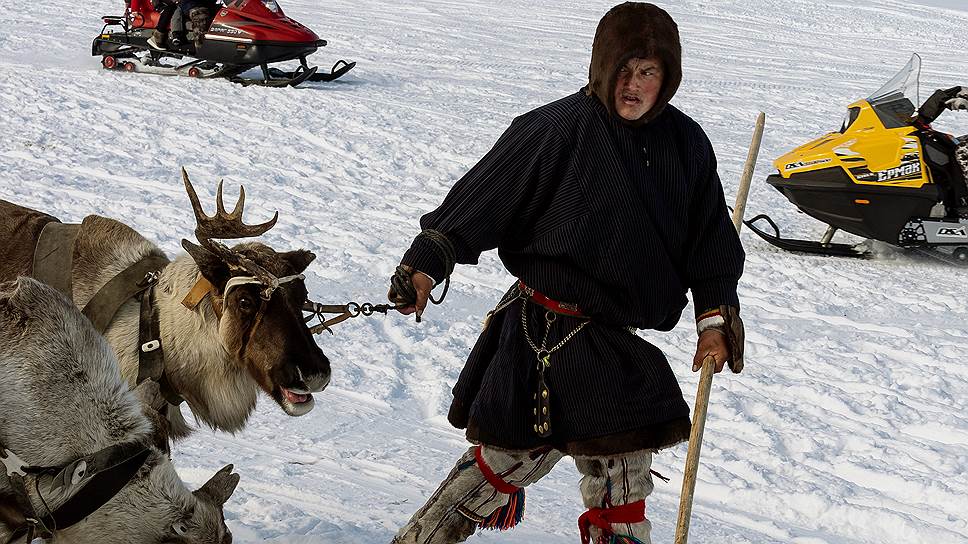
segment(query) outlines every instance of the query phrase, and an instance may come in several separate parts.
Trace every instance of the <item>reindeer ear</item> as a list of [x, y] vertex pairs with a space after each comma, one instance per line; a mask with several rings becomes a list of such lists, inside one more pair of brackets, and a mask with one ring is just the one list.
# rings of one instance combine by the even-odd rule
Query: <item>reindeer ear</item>
[[227, 264], [217, 255], [209, 251], [203, 247], [195, 244], [186, 239], [182, 239], [182, 246], [188, 254], [192, 257], [203, 276], [221, 291], [230, 277], [230, 272]]
[[315, 253], [305, 250], [295, 250], [283, 254], [283, 257], [295, 271], [295, 273], [302, 273], [316, 257]]
[[201, 500], [205, 500], [217, 506], [222, 506], [230, 497], [236, 488], [240, 480], [240, 475], [232, 473], [233, 465], [230, 464], [220, 470], [207, 482], [199, 489], [192, 493]]

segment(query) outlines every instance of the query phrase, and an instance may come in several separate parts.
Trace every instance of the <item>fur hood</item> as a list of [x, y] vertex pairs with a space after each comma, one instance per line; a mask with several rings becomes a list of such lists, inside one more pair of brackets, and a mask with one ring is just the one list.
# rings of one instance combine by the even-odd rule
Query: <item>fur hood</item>
[[655, 104], [642, 118], [634, 122], [622, 121], [633, 126], [642, 126], [658, 116], [676, 93], [681, 81], [681, 48], [677, 25], [667, 12], [650, 3], [626, 2], [609, 10], [599, 23], [594, 40], [589, 71], [589, 82], [586, 92], [597, 97], [606, 107], [610, 114], [617, 117], [613, 96], [619, 68], [630, 58], [658, 57], [663, 62], [663, 86]]

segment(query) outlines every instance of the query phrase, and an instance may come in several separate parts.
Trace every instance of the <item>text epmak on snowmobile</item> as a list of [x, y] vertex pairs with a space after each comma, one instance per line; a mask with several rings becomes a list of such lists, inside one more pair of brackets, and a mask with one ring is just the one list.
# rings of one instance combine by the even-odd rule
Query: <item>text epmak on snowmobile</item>
[[[329, 74], [317, 73], [318, 69], [307, 64], [306, 57], [327, 44], [311, 30], [285, 15], [275, 0], [230, 0], [222, 7], [212, 1], [212, 19], [203, 23], [205, 30], [191, 28], [194, 21], [183, 22], [177, 11], [174, 18], [163, 16], [165, 7], [177, 10], [173, 3], [169, 6], [159, 2], [160, 12], [151, 0], [127, 0], [124, 16], [105, 16], [103, 32], [93, 41], [92, 54], [102, 56], [102, 65], [107, 69], [122, 69], [126, 71], [211, 78], [226, 78], [238, 83], [272, 86], [294, 86], [306, 81], [331, 81], [342, 76], [355, 66], [355, 62], [338, 61]], [[186, 29], [200, 31], [196, 40], [171, 41], [162, 48], [152, 47], [149, 40], [155, 30], [168, 25], [167, 19], [171, 19], [171, 30], [173, 34]], [[297, 59], [301, 64], [295, 71], [287, 72], [267, 65]], [[243, 78], [241, 74], [255, 67], [261, 67], [261, 78]]]
[[[827, 231], [819, 242], [782, 238], [775, 222], [766, 215], [760, 215], [745, 223], [757, 234], [770, 243], [785, 250], [843, 256], [867, 256], [870, 252], [849, 244], [830, 242], [837, 229], [904, 248], [948, 248], [955, 261], [968, 262], [968, 137], [956, 138], [931, 128], [930, 123], [945, 109], [968, 109], [968, 88], [957, 87], [937, 92], [915, 112], [921, 59], [915, 54], [903, 70], [870, 97], [851, 104], [841, 129], [799, 147], [773, 162], [779, 172], [768, 177], [767, 182], [780, 191], [803, 212], [829, 225]], [[772, 235], [757, 227], [756, 223], [762, 220], [772, 226]], [[947, 260], [948, 252], [931, 251], [934, 256]]]

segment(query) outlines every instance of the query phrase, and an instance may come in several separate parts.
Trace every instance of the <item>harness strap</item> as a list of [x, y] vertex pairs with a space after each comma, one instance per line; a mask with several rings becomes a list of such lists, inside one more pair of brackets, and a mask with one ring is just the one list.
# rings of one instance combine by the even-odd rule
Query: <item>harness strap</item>
[[86, 474], [92, 475], [81, 491], [77, 493], [43, 521], [46, 526], [56, 528], [65, 528], [75, 524], [94, 512], [114, 497], [134, 477], [150, 455], [150, 449], [140, 442], [135, 442], [113, 446], [100, 451], [88, 457]]
[[520, 488], [507, 482], [497, 475], [485, 462], [482, 452], [483, 446], [477, 446], [474, 451], [475, 458], [478, 466], [487, 482], [499, 492], [504, 494], [511, 495], [515, 494]]
[[355, 317], [347, 305], [321, 305], [318, 309], [319, 313], [330, 313], [341, 312], [340, 315], [326, 320], [314, 326], [311, 330], [311, 332], [316, 331], [320, 332], [323, 330], [327, 330], [332, 334], [333, 332], [330, 327], [351, 318]]
[[157, 306], [155, 302], [155, 288], [152, 284], [141, 296], [139, 327], [139, 367], [137, 385], [148, 379], [159, 383], [160, 393], [168, 403], [178, 407], [185, 399], [179, 395], [172, 386], [165, 372], [164, 361], [164, 348], [161, 343], [160, 324]]
[[[183, 306], [190, 310], [195, 310], [202, 300], [214, 290], [214, 285], [201, 274], [199, 272], [198, 278], [190, 291], [181, 302]], [[215, 313], [219, 314], [217, 308]]]
[[136, 384], [139, 384], [146, 380], [159, 381], [164, 371], [164, 351], [160, 341], [160, 323], [154, 303], [154, 289], [152, 285], [141, 296], [139, 327], [139, 370]]
[[[21, 466], [14, 470], [7, 466], [7, 476], [13, 489], [16, 502], [27, 522], [24, 526], [17, 529], [9, 543], [26, 534], [28, 544], [37, 530], [41, 529], [40, 535], [49, 535], [52, 531], [69, 527], [92, 514], [117, 494], [137, 473], [144, 464], [151, 450], [141, 442], [130, 442], [113, 445], [72, 461], [63, 466], [49, 467]], [[33, 476], [39, 495], [41, 482], [53, 494], [58, 492], [73, 493], [57, 510], [41, 516], [34, 510], [27, 488], [26, 475]], [[0, 443], [0, 450], [6, 465], [17, 457]], [[68, 488], [75, 485], [81, 486], [77, 492], [71, 492]]]
[[152, 254], [133, 264], [107, 282], [83, 308], [82, 312], [92, 323], [97, 331], [101, 333], [105, 331], [117, 312], [123, 304], [149, 287], [152, 283], [145, 280], [147, 275], [161, 270], [170, 262], [164, 255]]
[[583, 544], [590, 544], [591, 540], [589, 528], [594, 526], [602, 530], [606, 537], [614, 534], [611, 527], [612, 524], [635, 523], [640, 523], [645, 520], [645, 500], [640, 500], [635, 502], [608, 508], [591, 508], [581, 515], [578, 522], [581, 538]]
[[35, 248], [31, 276], [35, 279], [53, 287], [72, 298], [72, 260], [73, 246], [80, 230], [80, 224], [65, 224], [55, 221], [46, 224], [42, 230]]

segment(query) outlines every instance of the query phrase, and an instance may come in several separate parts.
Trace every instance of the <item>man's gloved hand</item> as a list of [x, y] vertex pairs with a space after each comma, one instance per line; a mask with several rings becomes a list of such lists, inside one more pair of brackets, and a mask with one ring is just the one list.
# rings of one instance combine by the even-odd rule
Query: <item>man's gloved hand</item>
[[715, 372], [721, 372], [727, 362], [733, 373], [740, 373], [744, 367], [745, 333], [743, 322], [739, 315], [739, 308], [732, 306], [722, 305], [717, 308], [713, 308], [704, 312], [697, 317], [697, 330], [700, 334], [693, 363], [693, 371], [697, 371], [701, 368], [703, 360], [708, 356], [713, 356], [716, 362]]
[[968, 110], [968, 89], [959, 86], [959, 90], [956, 95], [945, 102], [945, 107], [951, 110]]
[[739, 373], [743, 370], [744, 364], [745, 340], [745, 330], [743, 322], [739, 315], [739, 308], [732, 306], [721, 306], [720, 309], [725, 321], [725, 332], [730, 348], [731, 355], [729, 362], [729, 367], [733, 373]]
[[964, 92], [962, 87], [957, 86], [946, 89], [938, 89], [924, 102], [918, 110], [918, 120], [923, 123], [927, 124], [931, 123], [940, 116], [944, 109], [949, 109], [948, 102], [959, 97], [960, 93]]
[[[399, 268], [409, 274], [409, 279], [410, 286], [396, 285], [395, 282], [396, 278], [391, 278], [391, 285], [388, 291], [388, 300], [396, 304], [407, 304], [407, 306], [397, 309], [401, 314], [408, 315], [416, 312], [417, 320], [419, 321], [426, 307], [431, 292], [434, 286], [434, 281], [426, 274], [406, 265], [399, 265]], [[411, 297], [403, 296], [405, 291], [410, 291], [411, 287], [415, 293], [415, 301]]]

